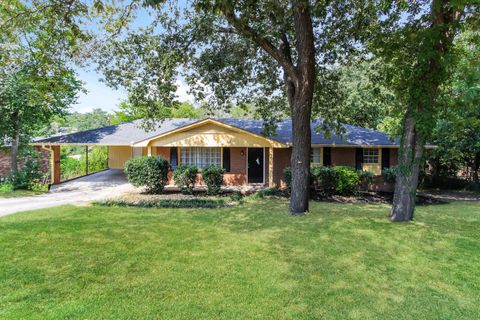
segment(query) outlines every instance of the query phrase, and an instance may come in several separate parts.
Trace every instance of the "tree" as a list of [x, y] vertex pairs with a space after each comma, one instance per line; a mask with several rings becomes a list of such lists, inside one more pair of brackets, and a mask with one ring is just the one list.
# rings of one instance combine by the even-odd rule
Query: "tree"
[[46, 3], [36, 0], [23, 3], [18, 0], [11, 0], [0, 3], [0, 26], [2, 30], [0, 37], [0, 109], [3, 118], [0, 124], [0, 139], [11, 144], [11, 170], [14, 175], [17, 171], [17, 155], [20, 144], [28, 141], [32, 134], [55, 115], [63, 114], [71, 103], [75, 101], [77, 93], [81, 87], [81, 83], [75, 79], [75, 71], [68, 65], [67, 60], [73, 57], [77, 51], [76, 43], [82, 36], [76, 24], [71, 22], [72, 17], [85, 8], [74, 3], [67, 7], [54, 1]]
[[401, 143], [399, 153], [399, 171], [397, 175], [393, 204], [391, 214], [391, 220], [396, 221], [412, 220], [414, 211], [416, 191], [421, 164], [424, 154], [425, 144], [431, 136], [439, 108], [437, 99], [440, 87], [448, 77], [455, 60], [454, 41], [463, 28], [468, 28], [476, 17], [477, 5], [464, 1], [432, 0], [433, 1], [399, 2], [397, 6], [392, 6], [392, 12], [387, 19], [380, 20], [374, 33], [374, 40], [370, 43], [376, 55], [384, 58], [386, 70], [390, 76], [392, 85], [399, 100], [405, 107], [402, 111], [403, 115]]
[[[145, 114], [153, 122], [164, 117], [164, 110], [174, 105], [177, 75], [182, 72], [196, 99], [214, 109], [227, 109], [234, 105], [261, 102], [262, 115], [280, 114], [279, 110], [287, 110], [292, 120], [293, 134], [293, 146], [291, 165], [293, 174], [290, 210], [291, 214], [302, 214], [308, 210], [308, 193], [311, 112], [316, 76], [320, 71], [319, 66], [331, 65], [343, 59], [356, 49], [355, 37], [366, 21], [363, 16], [373, 8], [365, 1], [312, 2], [306, 0], [290, 1], [266, 1], [258, 2], [221, 0], [217, 1], [196, 0], [187, 8], [175, 6], [174, 2], [151, 0], [145, 2], [154, 9], [155, 20], [153, 24], [137, 32], [129, 32], [106, 44], [99, 52], [99, 64], [109, 84], [114, 87], [124, 86], [129, 90], [131, 102]], [[266, 121], [268, 127], [274, 121]]]

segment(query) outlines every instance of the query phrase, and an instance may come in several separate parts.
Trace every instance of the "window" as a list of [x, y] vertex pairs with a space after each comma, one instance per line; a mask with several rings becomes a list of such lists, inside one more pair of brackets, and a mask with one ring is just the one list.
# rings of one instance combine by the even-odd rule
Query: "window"
[[310, 162], [314, 164], [320, 164], [321, 162], [321, 148], [311, 148], [310, 158]]
[[376, 148], [364, 148], [363, 151], [363, 163], [368, 164], [378, 164], [379, 162], [379, 150]]
[[216, 165], [222, 167], [221, 147], [186, 147], [180, 149], [181, 154], [180, 159], [182, 165], [196, 165], [200, 169], [204, 168], [210, 165]]

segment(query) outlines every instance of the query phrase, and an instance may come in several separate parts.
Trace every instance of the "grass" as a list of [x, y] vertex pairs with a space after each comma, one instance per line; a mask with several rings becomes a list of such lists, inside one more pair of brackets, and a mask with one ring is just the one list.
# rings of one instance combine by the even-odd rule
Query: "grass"
[[250, 200], [241, 206], [216, 209], [155, 209], [67, 206], [33, 212], [16, 214], [0, 218], [0, 319], [11, 319], [299, 319], [478, 319], [480, 315], [480, 204], [476, 203], [459, 203], [418, 207], [414, 223], [392, 224], [387, 219], [388, 207], [384, 205], [361, 205], [325, 203], [312, 203], [310, 214], [304, 217], [293, 217], [286, 214], [286, 200]]
[[21, 189], [19, 189], [17, 190], [5, 192], [0, 192], [0, 199], [4, 198], [8, 198], [23, 197], [39, 195], [44, 193], [47, 191], [36, 191]]

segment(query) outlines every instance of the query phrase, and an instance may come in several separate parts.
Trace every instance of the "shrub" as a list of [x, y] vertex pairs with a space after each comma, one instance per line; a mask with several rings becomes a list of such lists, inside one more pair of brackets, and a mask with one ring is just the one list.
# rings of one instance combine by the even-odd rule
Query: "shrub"
[[167, 177], [169, 170], [169, 165], [168, 161], [161, 157], [155, 156], [146, 156], [142, 157], [139, 157], [128, 160], [125, 165], [125, 171], [128, 181], [137, 187], [146, 187], [148, 193], [161, 193], [168, 181]]
[[287, 185], [287, 188], [290, 188], [291, 186], [292, 176], [292, 172], [290, 167], [286, 167], [283, 172], [284, 176], [284, 180], [286, 185]]
[[359, 170], [358, 169], [357, 174], [359, 178], [359, 188], [363, 190], [367, 190], [369, 185], [373, 183], [374, 181], [374, 174], [371, 172], [369, 171]]
[[397, 167], [391, 167], [389, 168], [384, 168], [382, 171], [382, 176], [385, 181], [394, 183], [396, 179], [397, 171]]
[[221, 190], [221, 187], [223, 183], [223, 179], [224, 169], [218, 166], [214, 165], [209, 165], [211, 166], [208, 166], [202, 170], [202, 176], [207, 186], [207, 192], [210, 194], [219, 194]]
[[14, 191], [14, 187], [12, 183], [6, 181], [0, 184], [0, 193], [3, 193], [10, 192]]
[[343, 166], [338, 166], [333, 168], [336, 172], [337, 179], [336, 180], [336, 193], [340, 195], [350, 195], [354, 194], [356, 189], [360, 182], [359, 176], [354, 168]]
[[224, 199], [205, 199], [196, 198], [192, 199], [166, 199], [148, 200], [144, 200], [136, 202], [127, 201], [123, 200], [109, 200], [97, 201], [93, 203], [98, 206], [115, 207], [129, 207], [152, 208], [219, 208], [224, 207], [227, 205]]
[[9, 179], [12, 184], [14, 189], [32, 189], [33, 185], [40, 183], [42, 177], [42, 173], [40, 172], [38, 158], [39, 156], [37, 151], [27, 149], [23, 151], [23, 155], [22, 156], [24, 160], [23, 165], [19, 171], [14, 175], [12, 175]]
[[318, 166], [313, 166], [310, 171], [311, 177], [311, 181], [316, 192], [326, 196], [334, 194], [336, 190], [337, 180], [337, 172], [334, 168], [330, 167]]
[[270, 197], [281, 197], [285, 195], [279, 188], [274, 187], [272, 188], [268, 188], [261, 190], [255, 193], [255, 197], [261, 198]]
[[175, 170], [173, 174], [175, 183], [182, 193], [187, 194], [193, 194], [193, 190], [197, 177], [198, 168], [194, 165], [179, 165]]

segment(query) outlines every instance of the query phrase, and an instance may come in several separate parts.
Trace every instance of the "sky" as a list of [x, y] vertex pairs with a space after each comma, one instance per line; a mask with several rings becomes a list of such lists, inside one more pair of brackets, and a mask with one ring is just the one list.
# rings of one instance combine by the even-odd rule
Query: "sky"
[[[107, 112], [111, 112], [117, 109], [120, 102], [127, 98], [127, 93], [124, 89], [116, 90], [109, 87], [104, 83], [100, 81], [103, 76], [94, 70], [88, 69], [81, 69], [77, 68], [78, 78], [82, 81], [87, 92], [79, 95], [78, 103], [72, 106], [72, 111], [80, 112], [83, 113], [92, 111], [94, 109], [99, 108]], [[189, 88], [183, 79], [177, 79], [177, 96], [179, 101], [193, 103], [193, 96], [188, 93]]]
[[[99, 108], [108, 112], [112, 112], [118, 108], [119, 103], [127, 97], [127, 92], [123, 89], [115, 90], [107, 86], [105, 83], [101, 82], [102, 74], [94, 70], [94, 68], [85, 69], [75, 68], [78, 74], [78, 78], [84, 83], [84, 88], [88, 91], [85, 93], [81, 93], [78, 98], [78, 103], [72, 106], [72, 111], [81, 112], [89, 112], [94, 109]], [[189, 87], [184, 80], [185, 79], [179, 78], [176, 83], [178, 88], [176, 93], [179, 101], [184, 102], [194, 103], [193, 95], [188, 94]], [[131, 29], [135, 31], [135, 28], [144, 27], [148, 25], [152, 21], [153, 17], [144, 9], [139, 9], [136, 18], [131, 25]], [[99, 26], [94, 24], [86, 27], [93, 30]]]

